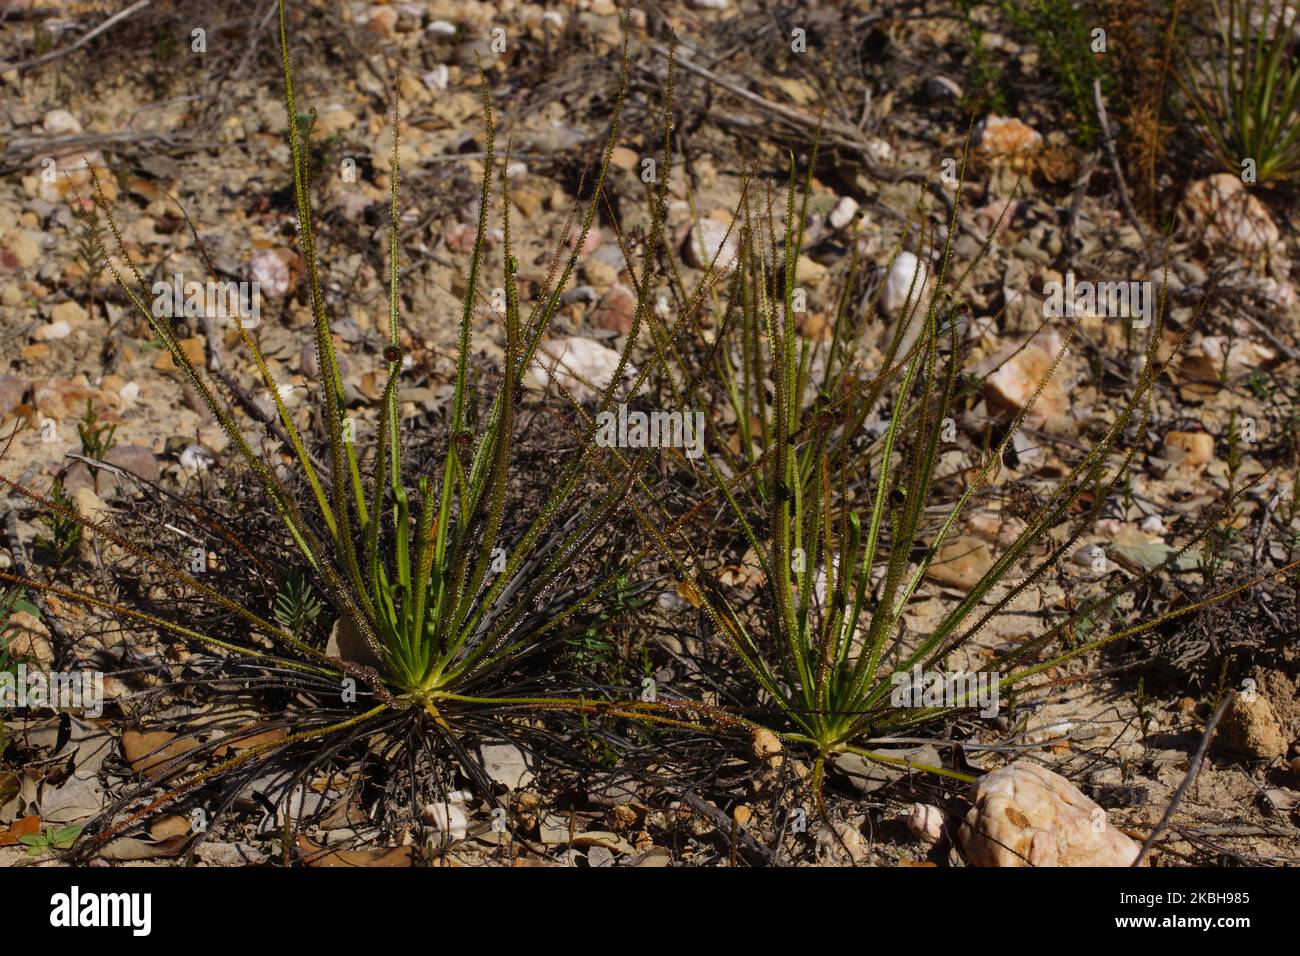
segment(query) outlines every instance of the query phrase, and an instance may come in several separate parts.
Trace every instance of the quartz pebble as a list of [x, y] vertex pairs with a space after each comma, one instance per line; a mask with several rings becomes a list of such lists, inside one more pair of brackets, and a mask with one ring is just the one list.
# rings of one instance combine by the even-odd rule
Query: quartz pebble
[[1130, 866], [1138, 856], [1139, 844], [1112, 826], [1104, 809], [1087, 797], [1062, 776], [1028, 761], [1020, 760], [984, 775], [972, 787], [972, 806], [959, 830], [959, 838], [969, 864], [978, 866]]

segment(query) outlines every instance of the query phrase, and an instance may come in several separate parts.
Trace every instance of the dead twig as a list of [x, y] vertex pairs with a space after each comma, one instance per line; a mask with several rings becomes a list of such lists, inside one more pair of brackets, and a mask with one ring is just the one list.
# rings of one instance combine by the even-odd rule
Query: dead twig
[[[231, 374], [223, 368], [212, 369], [213, 375], [230, 391], [239, 406], [254, 419], [265, 426], [285, 447], [292, 447], [292, 441], [281, 425], [276, 416], [259, 406], [247, 392], [243, 390]], [[327, 466], [316, 456], [308, 450], [308, 458], [318, 471], [328, 472]], [[330, 487], [328, 480], [322, 478], [327, 489]]]
[[[29, 554], [19, 535], [16, 510], [10, 508], [5, 517], [5, 529], [14, 561], [14, 570], [18, 575], [29, 578], [35, 577]], [[41, 588], [33, 588], [30, 595], [32, 603], [39, 609], [41, 619], [53, 636], [59, 639], [61, 652], [75, 646], [76, 639], [70, 635], [59, 617], [53, 613], [47, 601], [47, 594]]]
[[1273, 494], [1266, 504], [1261, 520], [1260, 527], [1256, 540], [1253, 553], [1253, 562], [1257, 567], [1261, 560], [1269, 526], [1272, 515], [1280, 500], [1281, 492], [1279, 491]]
[[163, 151], [171, 152], [201, 148], [193, 139], [178, 139], [171, 130], [124, 130], [111, 133], [58, 136], [15, 137], [8, 142], [3, 156], [5, 165], [0, 166], [0, 175], [5, 175], [23, 168], [33, 157], [48, 155], [64, 155], [120, 144], [159, 144]]
[[[692, 792], [686, 790], [681, 797], [693, 810], [701, 813], [713, 822], [721, 835], [729, 839], [733, 831], [734, 820], [721, 810], [713, 806]], [[762, 858], [764, 862], [771, 863], [774, 856], [773, 852], [753, 838], [744, 827], [734, 827], [735, 834], [739, 841], [746, 849]]]
[[1248, 306], [1243, 306], [1240, 313], [1249, 323], [1289, 360], [1294, 361], [1300, 359], [1300, 354], [1277, 337], [1270, 328], [1255, 315], [1253, 309]]
[[[886, 167], [879, 164], [872, 158], [870, 144], [863, 140], [854, 128], [846, 125], [823, 121], [786, 105], [774, 102], [683, 57], [673, 57], [676, 65], [753, 104], [794, 124], [815, 130], [820, 128], [823, 142], [851, 149], [858, 153], [864, 168], [872, 177], [890, 182], [926, 181], [930, 178], [921, 171]], [[671, 56], [669, 49], [652, 43], [649, 49], [665, 57]]]
[[98, 26], [90, 30], [69, 45], [21, 62], [9, 64], [0, 64], [0, 71], [16, 70], [20, 71], [63, 56], [81, 47], [94, 38], [135, 13], [151, 4], [153, 0], [138, 0], [134, 4], [108, 18]]
[[1094, 149], [1085, 159], [1073, 189], [1068, 214], [1064, 240], [1062, 244], [1062, 260], [1068, 259], [1073, 262], [1075, 240], [1077, 235], [1078, 222], [1083, 200], [1100, 157], [1100, 153]]
[[1122, 206], [1128, 219], [1146, 246], [1146, 233], [1133, 207], [1115, 147], [1101, 91], [1100, 79], [1094, 79], [1094, 98], [1099, 122], [1112, 169], [1115, 176]]
[[1174, 794], [1160, 821], [1144, 842], [1132, 866], [1137, 867], [1142, 864], [1155, 842], [1168, 827], [1176, 810], [1199, 771], [1200, 766], [1213, 734], [1232, 699], [1228, 695], [1220, 704], [1209, 721], [1187, 773]]
[[258, 50], [263, 36], [270, 21], [278, 6], [278, 0], [272, 0], [267, 5], [265, 12], [252, 33], [252, 37], [247, 49], [238, 64], [232, 76], [233, 79], [238, 79], [243, 76], [250, 62]]

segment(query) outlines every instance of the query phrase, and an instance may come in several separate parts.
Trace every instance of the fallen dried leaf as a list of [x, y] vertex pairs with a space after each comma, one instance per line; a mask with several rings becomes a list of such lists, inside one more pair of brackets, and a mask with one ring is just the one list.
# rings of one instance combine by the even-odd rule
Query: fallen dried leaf
[[299, 852], [308, 867], [409, 867], [415, 864], [415, 849], [411, 847], [379, 848], [359, 850], [330, 849], [319, 845], [301, 834], [297, 840]]
[[177, 774], [184, 766], [169, 766], [172, 761], [197, 748], [197, 741], [191, 737], [182, 737], [167, 731], [156, 731], [145, 733], [130, 730], [122, 736], [123, 754], [135, 773], [157, 780]]
[[214, 753], [214, 759], [219, 760], [224, 760], [238, 752], [244, 751], [259, 745], [281, 741], [287, 736], [287, 731], [283, 728], [277, 728], [257, 733], [248, 733], [257, 725], [249, 724], [235, 730], [232, 735], [238, 737], [219, 746]]
[[7, 830], [0, 832], [0, 846], [17, 845], [21, 837], [40, 833], [41, 821], [38, 816], [27, 816], [13, 823]]

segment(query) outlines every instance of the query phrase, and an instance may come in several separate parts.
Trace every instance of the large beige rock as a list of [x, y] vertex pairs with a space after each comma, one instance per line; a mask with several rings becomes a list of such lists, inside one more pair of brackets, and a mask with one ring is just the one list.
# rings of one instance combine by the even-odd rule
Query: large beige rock
[[1104, 810], [1059, 774], [1023, 760], [982, 776], [973, 786], [971, 807], [958, 834], [968, 862], [976, 866], [1130, 866], [1140, 850], [1137, 843], [1111, 826]]
[[21, 229], [11, 228], [0, 235], [0, 265], [7, 269], [28, 269], [35, 265], [41, 255], [40, 244], [34, 233]]
[[974, 587], [993, 564], [993, 557], [986, 543], [977, 537], [962, 535], [947, 541], [941, 546], [926, 571], [926, 576], [941, 584], [965, 590]]
[[88, 313], [79, 303], [69, 300], [54, 306], [51, 311], [50, 317], [53, 322], [63, 322], [70, 326], [75, 326], [85, 323], [88, 318]]
[[[1040, 383], [1048, 376], [1054, 357], [1037, 345], [1028, 344], [1017, 351], [988, 376], [984, 384], [984, 395], [992, 411], [1012, 417], [1024, 409]], [[1068, 406], [1068, 398], [1059, 378], [1059, 370], [1046, 383], [1026, 416], [1026, 422], [1033, 427], [1051, 418], [1064, 414]]]
[[711, 269], [720, 274], [729, 272], [736, 264], [738, 256], [737, 235], [738, 229], [729, 229], [727, 224], [712, 218], [703, 218], [692, 227], [687, 237], [684, 251], [688, 264], [699, 269]]
[[39, 414], [58, 420], [80, 418], [85, 412], [87, 399], [91, 401], [95, 410], [100, 413], [117, 405], [117, 397], [107, 391], [93, 387], [80, 380], [69, 380], [51, 377], [33, 383], [33, 402]]
[[1164, 437], [1164, 449], [1167, 456], [1191, 466], [1204, 465], [1214, 459], [1214, 436], [1207, 432], [1170, 431]]
[[1190, 230], [1212, 251], [1232, 251], [1249, 260], [1259, 258], [1279, 248], [1280, 234], [1266, 207], [1250, 193], [1239, 177], [1225, 172], [1194, 182], [1187, 190], [1183, 206]]
[[974, 134], [976, 151], [982, 157], [993, 162], [1010, 165], [1014, 168], [1023, 168], [1026, 159], [1042, 147], [1043, 137], [1024, 122], [1014, 117], [1003, 117], [991, 113], [979, 123]]
[[622, 334], [626, 334], [630, 332], [636, 312], [637, 300], [635, 293], [628, 287], [616, 282], [602, 297], [589, 317], [591, 324], [597, 328]]
[[[538, 391], [544, 390], [553, 382], [568, 389], [578, 402], [592, 400], [607, 386], [619, 363], [620, 353], [588, 338], [577, 336], [570, 336], [543, 343], [536, 357], [523, 376], [523, 387]], [[630, 363], [624, 369], [624, 382], [638, 373]]]
[[1247, 375], [1261, 368], [1276, 364], [1279, 358], [1278, 352], [1267, 345], [1242, 337], [1228, 338], [1224, 336], [1200, 336], [1180, 356], [1179, 367], [1189, 380], [1186, 387], [1193, 387], [1208, 395], [1217, 391], [1226, 364], [1228, 378], [1234, 378]]
[[327, 654], [345, 661], [354, 662], [377, 669], [382, 667], [383, 663], [348, 616], [340, 615], [334, 623], [326, 648]]
[[1259, 692], [1236, 695], [1224, 716], [1221, 733], [1222, 746], [1225, 750], [1254, 759], [1269, 760], [1285, 756], [1287, 748], [1287, 742], [1280, 722], [1268, 700]]
[[49, 630], [41, 619], [37, 616], [25, 611], [13, 611], [7, 620], [8, 632], [6, 636], [9, 655], [16, 661], [25, 661], [47, 668], [53, 664], [54, 653]]

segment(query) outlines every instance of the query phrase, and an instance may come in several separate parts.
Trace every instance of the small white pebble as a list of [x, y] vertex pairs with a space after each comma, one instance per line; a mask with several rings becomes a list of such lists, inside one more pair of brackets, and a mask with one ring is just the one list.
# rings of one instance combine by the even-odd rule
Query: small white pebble
[[449, 794], [448, 800], [427, 804], [422, 811], [422, 818], [425, 823], [434, 827], [454, 842], [466, 839], [468, 827], [468, 816], [463, 805], [464, 795], [460, 791]]
[[850, 224], [860, 208], [856, 200], [848, 196], [843, 196], [830, 214], [828, 221], [834, 229], [841, 230]]
[[422, 78], [424, 83], [431, 89], [438, 91], [443, 91], [447, 89], [449, 82], [449, 67], [445, 64], [437, 64], [433, 69], [424, 74]]
[[943, 833], [943, 815], [941, 810], [935, 806], [918, 803], [914, 803], [909, 809], [906, 819], [907, 826], [916, 838], [924, 843], [931, 844], [938, 842]]
[[37, 329], [34, 336], [37, 341], [59, 340], [68, 337], [71, 332], [71, 325], [65, 320], [58, 320], [47, 324]]
[[1099, 573], [1105, 573], [1109, 563], [1105, 550], [1097, 545], [1085, 545], [1076, 551], [1072, 557], [1073, 564]]
[[1166, 528], [1161, 516], [1153, 514], [1144, 519], [1140, 526], [1142, 531], [1152, 534], [1160, 535], [1165, 533]]
[[210, 452], [198, 445], [191, 444], [184, 449], [179, 457], [180, 465], [186, 472], [195, 473], [208, 470], [214, 461]]
[[890, 160], [893, 155], [893, 149], [888, 142], [877, 138], [873, 138], [866, 143], [866, 151], [875, 159], [882, 162]]
[[892, 314], [899, 310], [906, 304], [910, 312], [928, 299], [928, 269], [912, 252], [900, 251], [894, 261], [887, 277], [881, 303], [886, 312]]
[[932, 100], [943, 100], [947, 99], [958, 100], [964, 95], [961, 86], [949, 77], [941, 75], [937, 75], [927, 80], [926, 89], [928, 94]]
[[1113, 538], [1123, 529], [1123, 523], [1117, 519], [1109, 518], [1097, 520], [1095, 527], [1096, 533], [1100, 534]]

